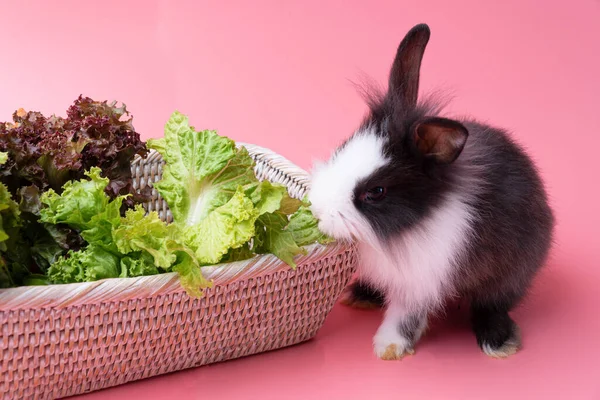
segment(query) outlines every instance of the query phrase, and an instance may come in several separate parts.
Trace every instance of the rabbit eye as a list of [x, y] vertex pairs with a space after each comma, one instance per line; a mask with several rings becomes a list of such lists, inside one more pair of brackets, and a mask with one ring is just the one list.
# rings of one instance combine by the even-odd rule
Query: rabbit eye
[[385, 196], [387, 192], [386, 188], [379, 186], [372, 188], [363, 193], [360, 197], [361, 201], [368, 202], [376, 202], [382, 200]]

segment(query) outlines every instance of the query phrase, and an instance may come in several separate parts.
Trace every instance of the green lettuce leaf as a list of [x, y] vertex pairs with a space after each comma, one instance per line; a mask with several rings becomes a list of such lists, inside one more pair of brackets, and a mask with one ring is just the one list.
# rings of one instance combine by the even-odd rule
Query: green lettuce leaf
[[[118, 196], [111, 201], [104, 188], [109, 184], [108, 179], [100, 177], [100, 169], [94, 168], [85, 174], [91, 179], [67, 182], [60, 195], [51, 190], [41, 196], [40, 220], [50, 228], [65, 225], [78, 230], [88, 245], [78, 251], [71, 250], [64, 256], [59, 253], [53, 253], [51, 245], [47, 249], [41, 248], [37, 251], [49, 258], [55, 259], [48, 269], [48, 277], [52, 283], [65, 283], [80, 282], [117, 277], [131, 277], [154, 274], [170, 271], [179, 271], [183, 285], [189, 293], [198, 293], [210, 284], [202, 275], [201, 265], [194, 251], [184, 244], [185, 234], [180, 224], [167, 224], [161, 220], [156, 212], [146, 213], [141, 204], [121, 215], [123, 196]], [[242, 222], [248, 215], [248, 210], [245, 215], [243, 206], [253, 203], [241, 193], [229, 203], [213, 213], [211, 218], [195, 228], [207, 230], [210, 224], [226, 223], [228, 216]], [[230, 245], [236, 245], [243, 233], [243, 228], [229, 240]], [[204, 247], [197, 249], [201, 255]], [[238, 205], [234, 199], [243, 201]]]
[[[285, 186], [266, 181], [260, 182], [254, 172], [255, 163], [244, 147], [237, 148], [234, 141], [209, 130], [198, 132], [190, 125], [187, 116], [175, 111], [165, 126], [165, 135], [163, 139], [151, 140], [146, 145], [161, 154], [165, 162], [162, 179], [153, 185], [171, 209], [175, 226], [179, 225], [187, 246], [193, 249], [197, 260], [203, 265], [244, 260], [259, 254], [271, 253], [295, 268], [294, 257], [304, 253], [302, 246], [310, 244], [310, 240], [325, 240], [319, 232], [316, 221], [308, 209], [302, 209], [305, 202], [291, 197]], [[291, 216], [294, 222], [288, 228]]]
[[285, 187], [280, 185], [275, 185], [268, 181], [263, 181], [246, 189], [246, 193], [252, 201], [260, 216], [266, 213], [272, 213], [280, 209], [281, 202], [287, 191]]
[[257, 180], [253, 183], [245, 186], [245, 190], [248, 197], [250, 197], [258, 211], [259, 215], [276, 212], [288, 216], [294, 213], [304, 204], [302, 200], [292, 198], [289, 194], [286, 186], [278, 183], [273, 183], [267, 180], [259, 181]]
[[51, 265], [48, 271], [48, 276], [51, 281], [59, 284], [92, 281], [102, 279], [119, 277], [121, 272], [119, 257], [99, 246], [94, 245], [90, 245], [86, 248], [75, 252], [71, 251], [65, 256], [59, 258], [55, 263]]
[[285, 229], [289, 222], [286, 215], [281, 213], [271, 213], [260, 216], [256, 225], [257, 235], [255, 239], [255, 251], [260, 254], [264, 254], [271, 253], [295, 269], [296, 265], [294, 258], [299, 255], [306, 253], [295, 241], [294, 237], [290, 232]]
[[168, 246], [171, 251], [177, 255], [177, 259], [175, 264], [172, 269], [179, 274], [180, 281], [182, 286], [190, 296], [197, 297], [201, 297], [203, 293], [202, 289], [212, 287], [212, 282], [207, 280], [202, 273], [199, 262], [194, 253], [190, 248], [175, 241], [171, 241]]
[[5, 242], [13, 235], [17, 234], [18, 230], [21, 225], [19, 206], [12, 198], [10, 193], [4, 184], [0, 183], [0, 251], [5, 251], [7, 250]]
[[[19, 205], [14, 201], [11, 194], [6, 186], [2, 183], [0, 183], [0, 251], [6, 251], [6, 242], [9, 238], [11, 233], [16, 234], [20, 226], [21, 226]], [[8, 153], [4, 152], [0, 152], [0, 166], [6, 163], [8, 159]]]
[[250, 243], [248, 242], [238, 248], [234, 249], [230, 249], [226, 255], [220, 260], [220, 263], [228, 263], [240, 261], [247, 260], [255, 256], [256, 254], [251, 248]]
[[160, 219], [158, 213], [152, 212], [146, 215], [142, 206], [138, 205], [135, 209], [127, 211], [125, 216], [121, 221], [119, 227], [112, 232], [112, 238], [118, 250], [122, 254], [127, 254], [135, 252], [139, 252], [147, 260], [151, 260], [151, 264], [164, 270], [169, 270], [176, 260], [176, 256], [167, 245], [172, 241], [173, 230], [168, 228], [167, 224]]
[[23, 226], [22, 233], [24, 237], [24, 242], [29, 243], [31, 256], [35, 264], [41, 272], [45, 272], [51, 264], [57, 260], [59, 256], [66, 254], [67, 250], [77, 250], [82, 247], [84, 243], [78, 232], [63, 224], [50, 224], [39, 221], [39, 215], [43, 205], [40, 198], [41, 193], [38, 187], [33, 185], [20, 188], [19, 193], [20, 200], [19, 207], [22, 214], [23, 222]]
[[[13, 199], [7, 187], [2, 183], [0, 183], [0, 288], [12, 287], [21, 282], [24, 277], [29, 273], [26, 260], [29, 253], [28, 249], [23, 246], [21, 236], [22, 220], [19, 206]], [[7, 153], [0, 153], [0, 164], [7, 162]]]
[[123, 278], [157, 274], [160, 272], [154, 264], [153, 258], [147, 253], [138, 252], [121, 258], [120, 263], [121, 272], [119, 277]]
[[121, 260], [125, 267], [122, 274], [126, 273], [130, 276], [146, 275], [163, 271], [173, 271], [178, 272], [182, 286], [191, 296], [200, 296], [203, 289], [211, 285], [202, 274], [201, 265], [192, 249], [182, 243], [185, 234], [177, 224], [167, 224], [161, 220], [156, 212], [151, 212], [146, 215], [143, 207], [139, 206], [132, 210], [128, 210], [119, 227], [113, 231], [113, 240], [120, 253], [128, 255]]
[[287, 230], [292, 236], [295, 243], [300, 246], [305, 246], [316, 243], [325, 244], [333, 242], [333, 240], [321, 232], [318, 227], [318, 221], [307, 206], [301, 206], [290, 218], [289, 223], [287, 226]]
[[289, 216], [297, 212], [304, 203], [301, 200], [290, 197], [288, 193], [286, 193], [281, 202], [281, 206], [278, 212]]
[[240, 186], [232, 198], [225, 204], [210, 212], [208, 216], [195, 225], [183, 227], [186, 245], [193, 249], [199, 262], [204, 265], [210, 265], [218, 263], [230, 250], [241, 247], [255, 235], [255, 223], [259, 215], [252, 202], [245, 194]]
[[245, 187], [257, 183], [253, 170], [254, 162], [245, 148], [237, 149], [233, 140], [220, 136], [214, 131], [207, 130], [198, 132], [189, 124], [187, 116], [175, 111], [165, 126], [165, 135], [163, 139], [149, 140], [147, 146], [158, 151], [166, 162], [161, 180], [153, 185], [168, 204], [173, 216], [174, 221], [191, 226], [207, 218], [210, 212], [227, 203], [233, 196], [239, 186]]
[[[103, 192], [109, 183], [109, 179], [101, 177], [101, 169], [94, 167], [84, 173], [91, 179], [84, 179], [77, 181], [69, 181], [63, 186], [63, 190], [60, 195], [51, 189], [43, 193], [40, 200], [45, 207], [40, 210], [40, 221], [53, 224], [65, 224], [82, 231], [93, 228], [97, 224], [98, 220], [92, 221], [92, 218], [97, 217], [106, 211], [110, 201], [110, 197]], [[115, 202], [122, 202], [123, 196], [115, 198]]]
[[[109, 183], [108, 179], [100, 176], [101, 171], [98, 167], [84, 173], [91, 179], [84, 179], [77, 181], [69, 181], [64, 185], [61, 195], [51, 189], [41, 195], [40, 201], [43, 206], [39, 211], [40, 219], [56, 242], [66, 241], [72, 244], [72, 240], [60, 238], [60, 225], [65, 225], [78, 231], [85, 242], [99, 246], [112, 253], [117, 254], [117, 250], [112, 239], [112, 230], [121, 224], [121, 210], [123, 201], [127, 196], [118, 196], [111, 201], [105, 190]], [[63, 234], [69, 234], [69, 230], [63, 230]], [[75, 250], [71, 244], [71, 250]]]
[[277, 209], [285, 192], [285, 188], [279, 188], [269, 184], [260, 184], [254, 173], [254, 162], [245, 148], [237, 148], [234, 141], [209, 130], [197, 132], [189, 123], [187, 117], [175, 111], [165, 126], [165, 135], [163, 139], [150, 140], [147, 145], [160, 153], [165, 161], [162, 179], [153, 185], [170, 207], [173, 217], [174, 225], [179, 226], [186, 245], [192, 249], [198, 262], [203, 265], [212, 265], [218, 263], [234, 250], [246, 245], [255, 234], [255, 223], [258, 216], [268, 211]]
[[[100, 245], [110, 252], [117, 252], [113, 237], [113, 230], [120, 227], [123, 221], [120, 214], [124, 197], [120, 196], [109, 202], [108, 202], [104, 210], [98, 214], [94, 215], [87, 224], [88, 228], [81, 232], [81, 236], [87, 243]], [[142, 207], [140, 204], [136, 207]], [[101, 196], [100, 192], [97, 196]]]

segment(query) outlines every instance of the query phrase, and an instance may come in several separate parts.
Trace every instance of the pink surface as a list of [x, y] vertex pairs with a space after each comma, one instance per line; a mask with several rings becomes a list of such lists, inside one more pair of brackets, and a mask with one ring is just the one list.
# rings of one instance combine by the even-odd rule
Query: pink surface
[[293, 348], [143, 381], [88, 395], [88, 399], [112, 398], [323, 399], [408, 398], [461, 399], [600, 399], [598, 291], [600, 249], [598, 199], [598, 150], [600, 146], [600, 79], [600, 1], [463, 1], [421, 0], [412, 2], [320, 1], [113, 1], [93, 2], [40, 0], [0, 4], [0, 120], [7, 120], [17, 107], [61, 114], [80, 93], [99, 99], [115, 99], [125, 102], [134, 114], [135, 126], [146, 138], [160, 136], [164, 122], [175, 108], [189, 115], [196, 128], [213, 128], [233, 138], [269, 147], [306, 168], [314, 157], [323, 157], [356, 127], [365, 109], [349, 80], [358, 80], [363, 71], [383, 83], [399, 40], [415, 23], [428, 22], [433, 35], [424, 59], [422, 89], [446, 88], [457, 96], [450, 111], [474, 116], [509, 128], [534, 156], [546, 179], [558, 220], [557, 245], [548, 268], [540, 277], [530, 298], [514, 314], [524, 333], [524, 351], [506, 361], [490, 360], [479, 352], [464, 316], [437, 325], [418, 347], [416, 355], [401, 362], [378, 362], [371, 353], [371, 338], [380, 320], [380, 313], [335, 308], [316, 340]]

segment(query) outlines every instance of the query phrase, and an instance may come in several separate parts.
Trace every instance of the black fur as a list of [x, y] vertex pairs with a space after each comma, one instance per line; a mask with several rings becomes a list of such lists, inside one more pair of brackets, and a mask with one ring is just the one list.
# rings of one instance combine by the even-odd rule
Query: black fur
[[517, 334], [517, 326], [508, 314], [509, 306], [498, 302], [497, 304], [484, 306], [474, 303], [471, 310], [471, 316], [473, 328], [475, 333], [478, 345], [482, 348], [486, 343], [493, 349], [499, 349], [508, 341], [515, 338]]
[[[523, 150], [503, 130], [468, 119], [459, 121], [468, 131], [467, 144], [454, 162], [443, 164], [435, 163], [417, 148], [413, 130], [416, 123], [441, 112], [442, 106], [434, 101], [413, 104], [413, 92], [418, 86], [418, 70], [425, 45], [429, 37], [429, 30], [422, 25], [412, 29], [403, 43], [413, 37], [417, 37], [418, 45], [401, 45], [390, 76], [390, 88], [386, 94], [369, 93], [370, 114], [362, 125], [362, 130], [371, 129], [387, 139], [385, 153], [391, 160], [390, 164], [375, 172], [356, 187], [354, 195], [356, 206], [370, 222], [374, 230], [383, 241], [389, 241], [418, 224], [440, 205], [449, 193], [466, 193], [473, 209], [472, 230], [467, 250], [457, 264], [454, 284], [459, 294], [470, 299], [472, 306], [473, 326], [479, 345], [486, 343], [497, 349], [515, 334], [516, 326], [508, 314], [525, 295], [535, 275], [545, 262], [552, 243], [554, 220], [543, 184], [533, 163]], [[388, 192], [383, 200], [373, 203], [361, 201], [361, 193], [378, 186], [386, 188]], [[426, 30], [423, 34], [415, 36], [414, 29]], [[413, 54], [399, 54], [407, 47]]]
[[[389, 239], [418, 223], [443, 200], [443, 196], [452, 188], [452, 165], [440, 165], [434, 166], [427, 164], [423, 156], [416, 152], [410, 134], [410, 129], [417, 121], [436, 114], [438, 110], [433, 103], [419, 105], [408, 111], [399, 111], [398, 97], [387, 95], [376, 104], [372, 104], [371, 114], [360, 130], [372, 129], [389, 139], [384, 150], [386, 156], [391, 159], [391, 163], [380, 169], [357, 185], [354, 195], [355, 205], [371, 222], [375, 231], [381, 239]], [[360, 202], [360, 193], [377, 186], [387, 187], [386, 201], [369, 204]]]
[[383, 307], [385, 302], [384, 296], [382, 292], [376, 289], [371, 285], [367, 283], [363, 282], [359, 280], [352, 283], [349, 289], [351, 292], [352, 298], [357, 302], [370, 303], [379, 307]]
[[418, 335], [420, 335], [419, 329], [424, 317], [420, 315], [413, 315], [403, 320], [398, 328], [399, 331], [405, 339], [406, 338], [410, 343], [413, 347], [418, 339], [419, 339]]

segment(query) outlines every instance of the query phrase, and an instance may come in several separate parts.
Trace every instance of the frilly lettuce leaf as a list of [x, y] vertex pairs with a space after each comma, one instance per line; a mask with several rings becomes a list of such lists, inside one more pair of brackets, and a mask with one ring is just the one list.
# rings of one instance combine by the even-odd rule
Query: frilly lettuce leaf
[[325, 244], [333, 242], [333, 240], [321, 232], [318, 227], [318, 221], [311, 212], [308, 206], [304, 205], [299, 208], [298, 211], [291, 215], [287, 229], [291, 234], [295, 243], [300, 246], [304, 246], [316, 243]]
[[272, 253], [292, 267], [296, 266], [294, 258], [299, 255], [306, 253], [303, 247], [315, 243], [327, 244], [332, 241], [318, 229], [318, 221], [310, 210], [308, 201], [291, 198], [286, 192], [277, 211], [260, 215], [256, 225], [257, 233], [255, 249], [257, 253]]
[[177, 259], [175, 264], [172, 269], [179, 274], [180, 281], [182, 286], [190, 296], [198, 297], [202, 296], [202, 289], [212, 287], [212, 281], [208, 281], [203, 275], [199, 264], [194, 252], [190, 248], [175, 241], [169, 243], [169, 249], [177, 255]]
[[263, 214], [259, 219], [256, 225], [257, 233], [255, 240], [255, 251], [260, 254], [271, 253], [295, 269], [296, 265], [293, 259], [297, 256], [305, 253], [303, 249], [294, 241], [294, 237], [290, 232], [285, 229], [289, 222], [286, 215], [281, 213], [275, 213]]
[[122, 254], [128, 254], [136, 252], [141, 252], [144, 256], [146, 260], [150, 260], [154, 266], [165, 270], [169, 270], [176, 260], [176, 255], [172, 253], [168, 246], [169, 243], [172, 239], [171, 231], [166, 223], [161, 220], [156, 212], [152, 212], [146, 215], [142, 206], [138, 206], [133, 210], [127, 210], [125, 217], [120, 221], [120, 226], [113, 230], [112, 235], [112, 239], [118, 250]]
[[[99, 166], [110, 181], [105, 191], [112, 198], [132, 192], [130, 163], [136, 154], [143, 156], [147, 151], [139, 133], [135, 131], [131, 115], [124, 104], [117, 105], [117, 102], [95, 101], [88, 97], [79, 96], [68, 109], [66, 118], [58, 116], [45, 116], [39, 112], [25, 110], [21, 108], [14, 112], [11, 122], [0, 122], [0, 149], [9, 153], [10, 161], [0, 167], [0, 176], [7, 178], [5, 182], [18, 202], [18, 192], [21, 187], [34, 185], [43, 191], [50, 187], [57, 191], [69, 180], [83, 178], [83, 171]], [[141, 200], [150, 193], [135, 194]], [[128, 198], [129, 203], [134, 199]]]
[[[27, 272], [27, 267], [22, 259], [26, 249], [21, 246], [20, 233], [22, 225], [21, 213], [18, 205], [13, 199], [8, 189], [4, 184], [0, 183], [0, 288], [4, 288], [14, 286], [16, 281], [20, 281]], [[0, 164], [6, 163], [8, 158], [8, 154], [4, 152], [0, 152]]]
[[[15, 234], [14, 230], [19, 228], [21, 224], [20, 217], [20, 212], [18, 204], [13, 199], [7, 187], [2, 183], [0, 183], [0, 251], [6, 251], [6, 245], [5, 241], [9, 239], [9, 234], [12, 229]], [[8, 154], [5, 152], [0, 152], [0, 166], [8, 161]]]
[[[148, 258], [137, 249], [130, 249], [126, 252], [120, 252], [117, 244], [113, 237], [116, 229], [126, 230], [131, 219], [132, 210], [127, 210], [128, 217], [121, 218], [120, 211], [124, 196], [118, 196], [112, 201], [105, 190], [109, 180], [100, 176], [100, 168], [93, 168], [85, 173], [90, 178], [77, 181], [69, 181], [63, 186], [61, 195], [51, 190], [42, 194], [40, 201], [44, 206], [39, 210], [40, 220], [50, 228], [63, 224], [80, 232], [82, 238], [87, 242], [87, 246], [78, 251], [71, 250], [51, 265], [48, 271], [49, 279], [55, 283], [81, 282], [121, 276], [131, 273], [135, 274], [157, 272], [156, 268], [152, 269], [147, 266]], [[131, 252], [135, 253], [125, 259], [125, 255]], [[94, 257], [99, 261], [94, 263]]]
[[254, 236], [256, 218], [265, 210], [278, 208], [284, 191], [265, 185], [260, 185], [253, 170], [254, 162], [245, 148], [237, 148], [234, 141], [209, 130], [198, 132], [189, 125], [188, 118], [178, 112], [174, 112], [165, 127], [164, 139], [150, 140], [147, 145], [161, 154], [165, 162], [162, 179], [153, 185], [168, 204], [173, 216], [173, 225], [179, 226], [187, 246], [193, 249], [196, 259], [203, 265], [210, 265], [218, 263], [231, 251], [241, 247]]
[[[66, 224], [74, 228], [81, 230], [86, 230], [92, 228], [95, 224], [92, 220], [105, 212], [111, 199], [103, 192], [109, 182], [109, 179], [101, 177], [101, 170], [95, 167], [85, 173], [90, 179], [84, 179], [77, 181], [68, 181], [63, 187], [61, 195], [51, 189], [43, 193], [40, 200], [45, 207], [40, 210], [40, 221], [53, 224]], [[120, 197], [114, 201], [123, 201]]]
[[[120, 213], [124, 197], [120, 196], [111, 201], [108, 202], [104, 210], [91, 218], [87, 224], [88, 228], [81, 232], [81, 236], [86, 242], [99, 245], [112, 252], [116, 252], [117, 250], [114, 242], [113, 231], [122, 224], [122, 219]], [[99, 197], [102, 193], [98, 193]], [[131, 210], [127, 210], [129, 213]]]
[[199, 262], [206, 265], [216, 264], [227, 254], [229, 250], [239, 248], [251, 239], [255, 234], [255, 223], [259, 215], [253, 203], [245, 194], [240, 186], [232, 198], [225, 204], [210, 212], [207, 217], [198, 223], [183, 228], [186, 244], [193, 249]]
[[[88, 245], [78, 251], [69, 251], [66, 255], [58, 257], [48, 270], [48, 276], [51, 282], [58, 283], [82, 282], [115, 277], [133, 277], [171, 271], [179, 271], [182, 284], [188, 293], [196, 295], [211, 284], [202, 275], [200, 269], [201, 265], [193, 251], [182, 243], [185, 237], [178, 224], [165, 224], [154, 211], [147, 214], [141, 205], [126, 211], [125, 216], [120, 215], [122, 200], [120, 196], [111, 201], [105, 190], [108, 180], [101, 177], [99, 169], [93, 169], [87, 173], [89, 180], [73, 181], [67, 183], [60, 195], [52, 191], [43, 195], [40, 202], [45, 206], [40, 211], [42, 221], [52, 227], [59, 226], [51, 224], [64, 224], [78, 230]], [[234, 208], [225, 208], [226, 212], [235, 212]]]
[[133, 277], [158, 274], [160, 272], [154, 264], [154, 261], [151, 256], [146, 253], [140, 253], [142, 252], [122, 257], [120, 261], [120, 268], [121, 272], [119, 277], [123, 278], [128, 277]]
[[199, 132], [189, 125], [188, 118], [178, 112], [174, 112], [165, 127], [165, 135], [163, 139], [149, 140], [146, 146], [159, 152], [166, 163], [163, 169], [162, 179], [153, 185], [169, 205], [175, 222], [191, 226], [203, 220], [213, 210], [227, 203], [234, 194], [239, 186], [243, 187], [255, 183], [256, 179], [253, 169], [254, 163], [245, 148], [237, 149], [233, 140], [220, 136], [214, 131], [207, 130]]
[[25, 264], [19, 260], [19, 255], [24, 250], [20, 245], [20, 231], [22, 224], [18, 205], [12, 198], [7, 188], [4, 184], [0, 183], [0, 288], [4, 288], [14, 286], [16, 282], [20, 281], [23, 276], [27, 274], [27, 268]]
[[228, 263], [246, 260], [253, 258], [256, 254], [252, 249], [249, 242], [238, 248], [234, 249], [230, 249], [220, 261], [220, 263]]
[[204, 288], [212, 285], [201, 272], [203, 266], [248, 259], [257, 254], [273, 254], [294, 268], [296, 256], [306, 253], [302, 247], [316, 242], [325, 243], [329, 241], [318, 229], [318, 223], [310, 211], [308, 202], [291, 198], [285, 186], [257, 179], [254, 170], [254, 161], [245, 148], [238, 148], [233, 141], [212, 131], [197, 131], [189, 125], [187, 117], [175, 111], [166, 125], [164, 139], [150, 140], [147, 146], [161, 153], [165, 162], [162, 179], [153, 185], [168, 204], [173, 216], [173, 223], [167, 224], [161, 220], [156, 212], [146, 213], [141, 206], [121, 212], [125, 196], [109, 197], [106, 189], [112, 182], [101, 176], [99, 168], [93, 168], [85, 173], [89, 179], [67, 182], [60, 193], [49, 190], [36, 201], [35, 196], [22, 196], [28, 201], [22, 205], [40, 214], [42, 223], [54, 227], [65, 226], [75, 230], [88, 246], [64, 255], [52, 253], [52, 248], [38, 250], [39, 254], [56, 260], [48, 270], [50, 280], [56, 283], [79, 282], [115, 277], [131, 277], [171, 271], [178, 272], [182, 285], [191, 296], [199, 296]]
[[285, 186], [278, 184], [274, 184], [268, 181], [262, 181], [245, 190], [246, 192], [252, 200], [259, 214], [260, 215], [277, 212], [287, 215], [292, 214], [300, 207], [302, 203], [301, 201], [290, 197]]
[[84, 249], [75, 252], [71, 251], [65, 256], [59, 258], [55, 263], [51, 265], [48, 271], [48, 277], [54, 283], [70, 283], [92, 281], [108, 278], [115, 278], [120, 276], [120, 268], [119, 257], [97, 245], [90, 245]]
[[316, 221], [303, 201], [291, 197], [285, 186], [257, 180], [254, 170], [254, 162], [244, 147], [237, 148], [234, 141], [209, 130], [197, 132], [189, 123], [188, 118], [179, 112], [174, 112], [165, 126], [165, 135], [163, 139], [151, 140], [146, 145], [161, 154], [165, 162], [162, 179], [154, 185], [171, 210], [175, 226], [179, 225], [184, 236], [186, 245], [193, 249], [198, 261], [203, 265], [243, 260], [258, 254], [272, 253], [295, 268], [294, 257], [304, 253], [302, 246], [310, 244], [310, 240], [322, 240]]
[[113, 240], [119, 252], [127, 255], [121, 259], [122, 276], [133, 276], [154, 274], [163, 271], [175, 271], [179, 273], [181, 284], [188, 293], [193, 296], [199, 296], [203, 288], [210, 287], [211, 283], [205, 279], [201, 272], [201, 265], [194, 252], [191, 248], [182, 243], [184, 234], [176, 223], [168, 225], [160, 219], [158, 213], [154, 212], [146, 213], [140, 205], [133, 210], [128, 210], [122, 219], [119, 227], [113, 230], [112, 234]]

